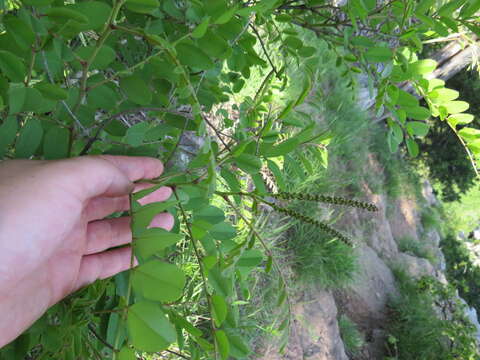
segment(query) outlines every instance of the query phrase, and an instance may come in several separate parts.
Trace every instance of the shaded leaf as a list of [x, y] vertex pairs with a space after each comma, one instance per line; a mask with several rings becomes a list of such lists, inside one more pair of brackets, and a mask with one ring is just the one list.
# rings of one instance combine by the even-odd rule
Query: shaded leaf
[[225, 320], [227, 315], [227, 305], [224, 298], [221, 296], [215, 294], [211, 296], [212, 308], [212, 315], [214, 320], [217, 327], [220, 327]]
[[16, 82], [22, 82], [24, 79], [26, 73], [26, 69], [24, 65], [23, 60], [15, 55], [7, 51], [0, 50], [0, 69], [11, 81]]
[[138, 267], [133, 271], [132, 278], [132, 284], [135, 290], [140, 293], [147, 299], [156, 301], [167, 302], [173, 302], [182, 296], [186, 280], [183, 271], [174, 265], [154, 260], [152, 260]]
[[59, 159], [68, 157], [69, 151], [70, 137], [70, 133], [68, 129], [58, 126], [53, 126], [46, 132], [43, 143], [43, 154], [45, 159]]
[[139, 236], [135, 238], [135, 250], [141, 257], [145, 259], [157, 253], [166, 248], [175, 244], [185, 237], [181, 234], [173, 233], [161, 228], [150, 228], [142, 232]]
[[15, 151], [15, 158], [28, 158], [32, 156], [36, 151], [40, 144], [43, 136], [43, 130], [40, 121], [37, 119], [33, 118], [28, 120], [24, 126], [20, 130], [18, 138], [16, 142]]
[[216, 330], [215, 333], [215, 340], [217, 343], [221, 357], [222, 360], [227, 360], [230, 352], [230, 345], [227, 337], [224, 331], [222, 330]]
[[165, 349], [176, 340], [176, 334], [175, 330], [166, 317], [164, 313], [158, 304], [142, 301], [135, 304], [129, 308], [128, 313], [127, 324], [131, 342], [136, 348], [149, 352], [158, 352]]

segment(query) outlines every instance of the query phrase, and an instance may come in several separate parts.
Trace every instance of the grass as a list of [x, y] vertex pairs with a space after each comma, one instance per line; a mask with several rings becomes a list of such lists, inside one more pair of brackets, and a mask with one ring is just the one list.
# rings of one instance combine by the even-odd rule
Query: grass
[[[478, 359], [478, 352], [476, 345], [474, 328], [464, 317], [460, 303], [456, 300], [454, 288], [446, 287], [432, 278], [424, 278], [417, 281], [412, 280], [405, 272], [399, 269], [394, 269], [397, 285], [400, 295], [389, 302], [390, 318], [387, 328], [389, 335], [389, 340], [386, 347], [391, 359], [402, 360], [441, 360], [464, 359]], [[437, 304], [444, 304], [446, 300], [453, 303], [453, 310], [446, 310], [449, 314], [446, 320], [440, 319]]]
[[434, 207], [427, 207], [422, 211], [421, 216], [421, 221], [423, 226], [426, 231], [434, 230], [441, 231], [442, 229], [442, 220], [440, 212]]
[[415, 256], [429, 260], [433, 264], [435, 264], [437, 260], [431, 250], [421, 242], [410, 237], [406, 236], [398, 240], [398, 247], [401, 252], [409, 253]]
[[345, 315], [341, 315], [338, 321], [339, 331], [347, 353], [351, 355], [356, 355], [361, 349], [364, 345], [364, 340], [362, 335], [358, 329], [356, 324]]
[[340, 288], [350, 284], [354, 281], [354, 276], [358, 267], [355, 255], [351, 247], [336, 239], [322, 233], [315, 225], [299, 223], [294, 225], [290, 232], [290, 248], [294, 255], [294, 268], [302, 281], [306, 283], [316, 283], [325, 288]]
[[423, 199], [422, 190], [422, 182], [416, 166], [411, 162], [404, 150], [400, 149], [398, 153], [391, 153], [388, 148], [386, 136], [377, 133], [374, 139], [373, 149], [383, 167], [385, 176], [384, 185], [384, 190], [387, 195], [392, 198], [398, 198], [402, 196], [413, 196], [416, 200]]

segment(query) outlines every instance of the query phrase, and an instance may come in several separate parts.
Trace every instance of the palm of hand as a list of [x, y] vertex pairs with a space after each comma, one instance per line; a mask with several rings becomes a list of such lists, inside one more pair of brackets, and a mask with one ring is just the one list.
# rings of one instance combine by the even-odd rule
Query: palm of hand
[[[131, 251], [130, 247], [112, 248], [127, 244], [131, 241], [130, 221], [128, 217], [100, 220], [111, 213], [129, 209], [128, 194], [133, 188], [132, 181], [139, 179], [158, 177], [163, 169], [159, 161], [147, 158], [97, 157], [50, 162], [14, 161], [0, 164], [0, 248], [0, 308], [6, 316], [0, 323], [0, 346], [6, 344], [45, 312], [51, 306], [72, 292], [98, 279], [106, 278], [129, 268], [131, 264]], [[161, 188], [143, 199], [142, 203], [164, 200], [170, 196], [171, 189]], [[159, 214], [150, 225], [169, 229], [174, 224], [170, 214]], [[135, 191], [149, 186], [139, 184]]]

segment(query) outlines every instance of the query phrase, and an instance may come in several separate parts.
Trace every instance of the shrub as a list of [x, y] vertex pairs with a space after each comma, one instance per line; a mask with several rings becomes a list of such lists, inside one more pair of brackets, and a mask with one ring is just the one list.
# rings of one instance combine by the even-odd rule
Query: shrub
[[425, 277], [417, 281], [411, 279], [403, 272], [397, 269], [395, 273], [400, 294], [397, 298], [392, 298], [389, 304], [390, 314], [390, 319], [387, 327], [390, 335], [386, 346], [390, 356], [399, 360], [435, 360], [474, 359], [479, 356], [475, 335], [476, 331], [474, 326], [466, 319], [464, 312], [464, 306], [455, 295], [455, 289], [451, 286], [446, 286], [429, 277]]

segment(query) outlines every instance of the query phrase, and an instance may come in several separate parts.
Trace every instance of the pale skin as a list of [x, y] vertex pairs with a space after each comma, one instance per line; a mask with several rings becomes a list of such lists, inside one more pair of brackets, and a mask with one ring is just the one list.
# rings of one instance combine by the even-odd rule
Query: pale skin
[[[159, 160], [145, 157], [103, 156], [89, 156], [65, 160], [49, 161], [17, 160], [0, 162], [0, 348], [16, 338], [52, 306], [71, 293], [99, 279], [105, 279], [131, 267], [131, 247], [112, 248], [131, 243], [130, 217], [104, 219], [111, 213], [129, 210], [128, 194], [149, 187], [147, 183], [133, 184], [136, 180], [157, 178], [163, 171], [163, 165]], [[162, 187], [139, 201], [143, 204], [165, 200], [171, 196], [171, 188]], [[150, 226], [170, 230], [175, 222], [170, 213], [156, 215]]]

